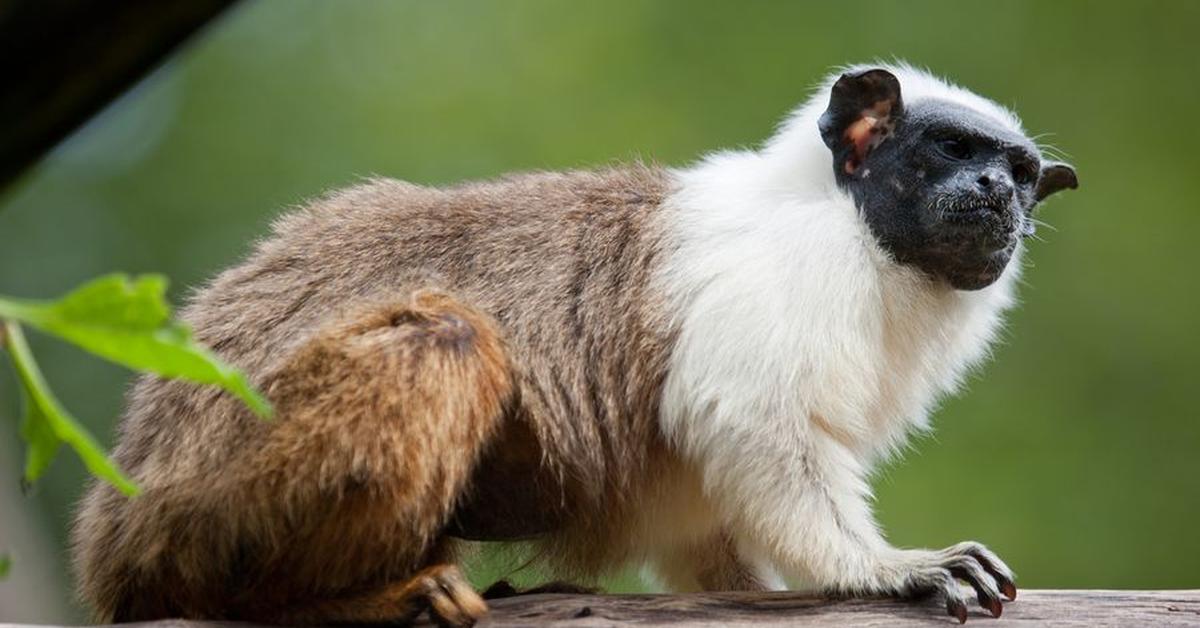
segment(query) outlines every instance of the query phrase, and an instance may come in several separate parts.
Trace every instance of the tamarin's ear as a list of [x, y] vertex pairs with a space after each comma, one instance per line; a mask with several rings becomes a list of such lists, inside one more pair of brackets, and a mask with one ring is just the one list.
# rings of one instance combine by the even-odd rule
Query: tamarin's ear
[[819, 120], [819, 127], [823, 140], [833, 153], [838, 172], [850, 175], [857, 171], [871, 150], [891, 136], [902, 111], [901, 93], [899, 81], [892, 73], [881, 68], [842, 75], [833, 86], [829, 106]]
[[1038, 202], [1055, 193], [1064, 189], [1077, 189], [1078, 181], [1074, 168], [1068, 164], [1060, 162], [1050, 161], [1043, 163], [1035, 191], [1035, 197]]

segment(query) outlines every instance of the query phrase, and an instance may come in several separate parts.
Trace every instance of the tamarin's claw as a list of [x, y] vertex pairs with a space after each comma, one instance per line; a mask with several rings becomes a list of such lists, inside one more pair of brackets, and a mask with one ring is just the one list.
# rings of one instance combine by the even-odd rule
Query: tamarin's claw
[[960, 624], [965, 623], [967, 619], [967, 609], [965, 604], [961, 600], [953, 599], [949, 599], [947, 602], [947, 611], [949, 615], [956, 618]]

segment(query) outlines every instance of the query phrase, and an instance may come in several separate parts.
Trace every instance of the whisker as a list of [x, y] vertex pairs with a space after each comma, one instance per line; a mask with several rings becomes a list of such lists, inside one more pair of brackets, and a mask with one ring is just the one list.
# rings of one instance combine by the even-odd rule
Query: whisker
[[1038, 143], [1037, 145], [1039, 149], [1044, 155], [1056, 160], [1067, 161], [1071, 160], [1072, 155], [1066, 151], [1054, 145]]
[[1031, 216], [1027, 218], [1035, 225], [1042, 228], [1045, 228], [1053, 232], [1057, 232], [1058, 230], [1056, 227], [1049, 223]]

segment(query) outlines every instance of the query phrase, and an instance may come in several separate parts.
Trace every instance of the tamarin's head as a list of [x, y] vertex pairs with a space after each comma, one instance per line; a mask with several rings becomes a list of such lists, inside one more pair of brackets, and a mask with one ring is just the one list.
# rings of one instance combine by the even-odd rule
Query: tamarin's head
[[961, 290], [976, 290], [992, 284], [1003, 272], [1023, 238], [1034, 234], [1033, 210], [1042, 200], [1061, 189], [1078, 187], [1073, 167], [1044, 158], [1037, 145], [1027, 137], [1014, 116], [994, 103], [906, 67], [890, 68], [857, 68], [841, 75], [831, 85], [828, 104], [816, 123], [822, 140], [832, 153], [835, 182], [850, 194], [879, 245], [900, 263], [910, 265]]

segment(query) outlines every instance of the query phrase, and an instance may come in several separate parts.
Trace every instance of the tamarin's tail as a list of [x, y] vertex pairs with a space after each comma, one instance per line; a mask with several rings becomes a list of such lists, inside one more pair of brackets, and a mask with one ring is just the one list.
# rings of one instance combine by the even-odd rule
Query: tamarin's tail
[[423, 290], [398, 303], [363, 307], [321, 330], [264, 380], [266, 393], [276, 403], [277, 419], [264, 427], [261, 440], [206, 476], [161, 483], [144, 478], [145, 494], [127, 503], [98, 488], [84, 506], [77, 532], [81, 590], [102, 621], [129, 621], [173, 617], [235, 619], [282, 623], [374, 623], [407, 621], [427, 607], [450, 624], [469, 624], [487, 609], [449, 560], [441, 534], [487, 441], [496, 431], [514, 393], [510, 364], [496, 325], [487, 316], [443, 293]]

